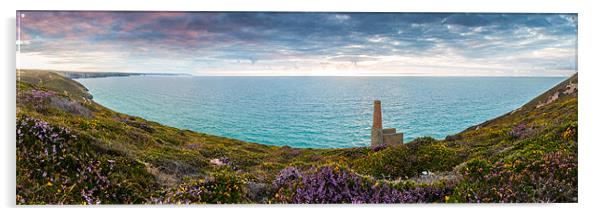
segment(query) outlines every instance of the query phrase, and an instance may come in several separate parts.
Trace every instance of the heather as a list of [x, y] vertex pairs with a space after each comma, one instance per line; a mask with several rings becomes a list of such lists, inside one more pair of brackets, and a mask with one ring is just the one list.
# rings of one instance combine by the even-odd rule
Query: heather
[[454, 201], [459, 202], [570, 202], [576, 202], [577, 190], [577, 167], [576, 158], [570, 155], [560, 152], [546, 154], [537, 159], [527, 158], [523, 158], [512, 161], [499, 161], [492, 164], [485, 161], [471, 161], [467, 166], [463, 174], [464, 182], [458, 186], [454, 192]]
[[82, 138], [73, 133], [69, 129], [53, 126], [44, 121], [28, 117], [20, 117], [17, 122], [17, 195], [16, 199], [18, 204], [32, 203], [39, 204], [80, 204], [141, 203], [146, 202], [145, 196], [153, 186], [152, 177], [143, 171], [141, 165], [122, 156], [81, 144]]
[[439, 140], [428, 137], [418, 138], [403, 145], [332, 149], [319, 149], [270, 146], [169, 127], [137, 117], [116, 112], [95, 103], [82, 85], [70, 79], [49, 71], [21, 71], [17, 86], [16, 147], [16, 204], [186, 204], [265, 203], [431, 203], [462, 202], [577, 202], [577, 145], [578, 139], [576, 75], [514, 111]]
[[273, 184], [275, 192], [273, 201], [277, 203], [310, 203], [314, 204], [319, 203], [415, 203], [440, 202], [445, 202], [445, 197], [449, 195], [452, 190], [446, 185], [418, 185], [410, 186], [406, 183], [380, 181], [358, 175], [347, 169], [336, 166], [325, 166], [318, 168], [314, 167], [308, 171], [304, 172], [299, 171], [296, 167], [287, 167], [280, 172]]

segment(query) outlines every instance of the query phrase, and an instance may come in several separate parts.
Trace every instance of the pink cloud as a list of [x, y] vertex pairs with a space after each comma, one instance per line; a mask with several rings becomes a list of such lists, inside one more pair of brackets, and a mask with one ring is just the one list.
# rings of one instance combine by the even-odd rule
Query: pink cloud
[[107, 33], [112, 25], [114, 24], [114, 19], [109, 12], [45, 12], [41, 11], [29, 12], [26, 11], [21, 13], [23, 14], [20, 24], [21, 31], [30, 34], [34, 33], [42, 37], [55, 37], [68, 36], [68, 39], [74, 39], [75, 34], [83, 37], [93, 35]]

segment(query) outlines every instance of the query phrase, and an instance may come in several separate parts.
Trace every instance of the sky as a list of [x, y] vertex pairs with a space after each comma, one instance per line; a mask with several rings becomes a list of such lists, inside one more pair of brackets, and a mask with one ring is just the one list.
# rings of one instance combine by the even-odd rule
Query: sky
[[99, 72], [137, 72], [186, 73], [194, 75], [225, 76], [405, 76], [567, 76], [577, 72], [577, 14], [421, 13], [313, 13], [305, 12], [283, 13], [235, 12], [167, 12], [17, 11], [17, 68]]

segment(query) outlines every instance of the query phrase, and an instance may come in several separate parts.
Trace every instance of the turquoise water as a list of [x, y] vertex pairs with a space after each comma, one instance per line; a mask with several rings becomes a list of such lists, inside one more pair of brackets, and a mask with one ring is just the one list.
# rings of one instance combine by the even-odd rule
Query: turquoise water
[[131, 76], [82, 79], [77, 80], [88, 88], [97, 102], [116, 111], [141, 117], [167, 125], [200, 132], [266, 144], [283, 146], [320, 148], [333, 147], [337, 148], [346, 147], [368, 146], [372, 119], [373, 100], [378, 99], [382, 100], [383, 127], [392, 127], [405, 133], [405, 143], [419, 136], [431, 136], [440, 139], [463, 130], [468, 127], [498, 116], [517, 108], [566, 78], [434, 77], [204, 77], [182, 76]]

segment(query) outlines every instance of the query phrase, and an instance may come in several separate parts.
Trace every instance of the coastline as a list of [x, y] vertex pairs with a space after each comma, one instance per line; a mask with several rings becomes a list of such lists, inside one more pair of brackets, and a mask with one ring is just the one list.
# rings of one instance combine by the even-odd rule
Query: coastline
[[[375, 77], [365, 79], [345, 78], [290, 78], [286, 77], [262, 78], [215, 78], [191, 77], [173, 78], [134, 77], [130, 78], [94, 79], [78, 80], [98, 96], [95, 100], [117, 111], [138, 116], [174, 127], [238, 139], [246, 141], [278, 146], [286, 145], [294, 147], [334, 148], [363, 147], [369, 145], [369, 115], [370, 103], [367, 99], [372, 97], [382, 99], [387, 117], [385, 124], [405, 131], [405, 143], [422, 136], [429, 136], [440, 140], [490, 119], [512, 111], [548, 88], [563, 80], [555, 79], [515, 79], [485, 78], [487, 83], [499, 81], [506, 84], [495, 85], [504, 90], [500, 93], [481, 87], [475, 87], [444, 93], [430, 87], [416, 88], [405, 83], [421, 83], [424, 79], [402, 78], [392, 80]], [[366, 89], [372, 89], [376, 84], [384, 81], [391, 83], [400, 82], [403, 87], [392, 89], [390, 95], [382, 95], [376, 91], [356, 92], [349, 86], [364, 85]], [[461, 88], [458, 83], [471, 84], [482, 83], [481, 79], [425, 78], [427, 83], [440, 82], [452, 83], [439, 88]], [[273, 98], [278, 92], [295, 92], [306, 95], [298, 99], [285, 97]], [[409, 97], [398, 97], [398, 93], [411, 94], [421, 89], [437, 92]], [[498, 95], [508, 95], [497, 99], [481, 100], [482, 96], [487, 94]], [[439, 98], [436, 102], [429, 106], [429, 96]], [[338, 93], [350, 91], [354, 93], [333, 97]], [[320, 127], [317, 122], [328, 123], [328, 126]], [[316, 87], [315, 83], [333, 87]], [[432, 111], [421, 111], [422, 106]], [[306, 104], [321, 103], [315, 107]], [[405, 88], [418, 89], [409, 92]], [[352, 83], [338, 86], [341, 82]], [[296, 114], [283, 110], [294, 110]], [[315, 90], [308, 91], [308, 86]], [[446, 107], [439, 110], [435, 107]], [[323, 100], [327, 96], [332, 99]]]
[[[100, 104], [93, 100], [93, 95], [91, 94], [86, 86], [77, 81], [77, 79], [114, 77], [135, 76], [153, 75], [162, 76], [171, 76], [188, 75], [190, 74], [176, 73], [138, 73], [116, 72], [63, 72], [50, 70], [50, 72], [56, 73], [71, 80], [84, 88], [89, 97], [90, 100], [106, 109], [119, 113], [118, 111], [110, 109], [101, 104]], [[534, 98], [519, 108], [485, 121], [466, 128], [454, 134], [448, 134], [447, 137], [451, 137], [473, 130], [507, 116], [523, 108], [523, 106], [531, 106], [538, 101], [550, 96], [548, 92], [560, 88], [564, 84], [569, 83], [571, 79], [577, 76], [577, 73], [575, 73], [554, 86], [545, 92]], [[369, 145], [364, 146], [335, 148], [329, 147], [320, 147], [316, 148], [312, 147], [291, 147], [286, 145], [280, 146], [240, 140], [239, 141], [259, 144], [269, 146], [294, 148], [315, 149], [322, 149], [326, 150], [331, 149], [342, 149], [369, 148]], [[209, 135], [229, 139], [238, 140], [238, 139], [229, 137], [210, 134]], [[167, 127], [173, 127], [182, 130], [191, 131], [190, 129], [171, 126]], [[22, 69], [20, 70], [37, 71], [49, 71], [47, 70], [36, 70]], [[207, 134], [207, 133], [199, 131], [193, 131], [202, 134]], [[89, 73], [92, 73], [92, 76], [85, 76]], [[410, 143], [417, 141], [415, 140], [410, 140]], [[534, 78], [532, 77], [520, 77], [523, 78]], [[444, 141], [446, 138], [437, 140]], [[506, 77], [510, 79], [515, 77]], [[547, 78], [554, 78], [552, 77], [544, 77]], [[362, 75], [357, 77], [363, 77]], [[137, 116], [139, 118], [145, 118]], [[162, 123], [156, 122], [160, 124]]]
[[[551, 197], [535, 194], [524, 197], [514, 197], [504, 201], [486, 194], [494, 187], [511, 187], [518, 191], [530, 182], [513, 182], [509, 185], [500, 183], [508, 180], [497, 179], [484, 187], [473, 185], [474, 166], [494, 167], [502, 166], [509, 161], [529, 167], [558, 156], [562, 166], [576, 166], [577, 130], [577, 74], [533, 100], [534, 106], [526, 106], [490, 121], [486, 124], [439, 140], [426, 137], [401, 145], [332, 149], [318, 149], [282, 147], [266, 145], [178, 129], [113, 111], [89, 99], [84, 86], [71, 79], [48, 72], [25, 71], [17, 82], [18, 155], [17, 204], [46, 203], [81, 203], [81, 194], [59, 194], [70, 198], [63, 202], [54, 197], [54, 187], [72, 187], [60, 182], [51, 181], [53, 190], [44, 196], [37, 196], [19, 188], [49, 188], [47, 178], [37, 177], [34, 167], [47, 167], [47, 172], [72, 173], [67, 167], [45, 165], [31, 153], [43, 151], [30, 144], [40, 143], [51, 146], [58, 144], [81, 162], [96, 161], [104, 166], [112, 165], [120, 180], [113, 174], [97, 174], [116, 182], [127, 182], [143, 186], [113, 185], [100, 190], [118, 192], [123, 187], [135, 188], [135, 192], [118, 199], [97, 197], [104, 203], [171, 203], [179, 201], [186, 203], [291, 203], [288, 186], [275, 183], [283, 174], [293, 170], [309, 178], [323, 178], [320, 173], [354, 179], [361, 185], [371, 185], [371, 189], [361, 189], [360, 194], [373, 194], [372, 189], [384, 186], [397, 189], [385, 192], [395, 197], [397, 193], [412, 193], [430, 188], [437, 194], [428, 199], [412, 196], [408, 199], [395, 198], [386, 202], [477, 202], [471, 198], [460, 195], [474, 189], [484, 202], [534, 202], [541, 199], [550, 199], [562, 202], [576, 202], [576, 169], [563, 171], [561, 176], [546, 177], [544, 172], [515, 173], [520, 176], [529, 174], [542, 175], [534, 178], [568, 180], [564, 182], [554, 182], [555, 187], [562, 186], [565, 193]], [[204, 185], [218, 185], [226, 181], [230, 189], [218, 188], [210, 194], [217, 194], [227, 191], [238, 195], [227, 199], [212, 196], [184, 200], [178, 188], [192, 190], [200, 182]], [[65, 137], [58, 143], [54, 139], [35, 136], [22, 131], [37, 131], [38, 124], [48, 131], [62, 130]], [[76, 187], [96, 187], [84, 184]], [[339, 183], [331, 187], [345, 187]]]

